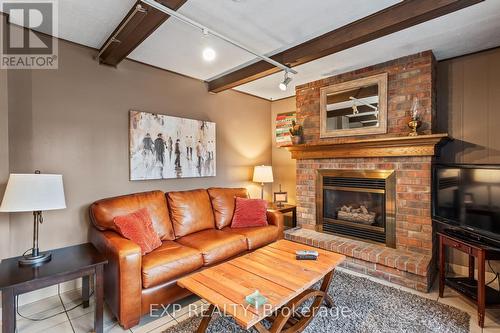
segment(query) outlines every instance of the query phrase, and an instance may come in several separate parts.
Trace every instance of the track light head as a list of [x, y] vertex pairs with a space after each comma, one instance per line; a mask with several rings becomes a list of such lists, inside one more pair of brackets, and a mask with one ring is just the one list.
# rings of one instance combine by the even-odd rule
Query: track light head
[[203, 59], [208, 62], [212, 62], [216, 58], [216, 54], [215, 50], [209, 47], [208, 47], [204, 49], [202, 53]]
[[280, 90], [285, 91], [287, 90], [288, 85], [292, 80], [292, 79], [289, 75], [288, 71], [285, 71], [284, 78], [282, 82], [280, 82], [279, 87]]

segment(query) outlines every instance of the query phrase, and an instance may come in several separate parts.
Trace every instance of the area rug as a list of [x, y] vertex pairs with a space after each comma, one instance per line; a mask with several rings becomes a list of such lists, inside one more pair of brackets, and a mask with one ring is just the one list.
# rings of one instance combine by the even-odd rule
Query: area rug
[[[335, 306], [331, 309], [323, 308], [303, 332], [312, 333], [322, 332], [385, 333], [409, 332], [424, 333], [465, 333], [469, 332], [469, 315], [455, 308], [406, 292], [360, 277], [337, 270], [328, 293], [334, 298]], [[243, 330], [229, 317], [215, 315], [206, 331], [211, 333], [228, 332], [234, 333], [257, 332], [254, 328], [249, 331]], [[165, 333], [187, 333], [195, 332], [201, 320], [201, 316], [194, 316], [165, 331]], [[268, 323], [264, 324], [269, 327]]]

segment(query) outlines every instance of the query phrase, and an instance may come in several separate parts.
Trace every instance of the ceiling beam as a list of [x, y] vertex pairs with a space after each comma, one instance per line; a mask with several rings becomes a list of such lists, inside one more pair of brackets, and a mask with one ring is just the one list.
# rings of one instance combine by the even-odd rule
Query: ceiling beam
[[[99, 52], [99, 62], [107, 65], [116, 66], [124, 59], [149, 36], [163, 23], [167, 20], [170, 16], [147, 5], [138, 0], [117, 27], [104, 43]], [[174, 10], [178, 10], [187, 0], [158, 0], [156, 1]], [[137, 10], [139, 5], [146, 11]]]
[[[290, 67], [294, 67], [341, 51], [402, 30], [484, 1], [485, 0], [405, 0], [401, 2], [370, 15], [305, 42], [269, 57]], [[219, 77], [208, 82], [208, 88], [210, 92], [220, 92], [261, 78], [281, 71], [282, 70], [263, 61], [259, 61]]]

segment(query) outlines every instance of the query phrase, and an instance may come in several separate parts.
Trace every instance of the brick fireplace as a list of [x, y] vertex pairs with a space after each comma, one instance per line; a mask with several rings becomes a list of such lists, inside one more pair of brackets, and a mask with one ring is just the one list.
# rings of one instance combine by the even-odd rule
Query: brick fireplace
[[[347, 268], [426, 292], [434, 275], [433, 230], [431, 216], [431, 163], [439, 144], [447, 135], [432, 135], [432, 125], [435, 114], [435, 60], [432, 52], [428, 51], [299, 86], [296, 91], [297, 117], [304, 128], [304, 144], [288, 148], [296, 160], [298, 229], [286, 232], [286, 238], [345, 254], [348, 258], [344, 264]], [[387, 230], [387, 222], [392, 223], [393, 233], [389, 242], [385, 239], [368, 239], [336, 230], [329, 225], [325, 227], [324, 188], [319, 186], [325, 174], [374, 174], [382, 171], [390, 172], [393, 182], [393, 210], [384, 213], [384, 224], [375, 220], [371, 225], [379, 225], [378, 231]], [[321, 139], [319, 135], [320, 96], [319, 88], [333, 84], [381, 73], [388, 73], [388, 129], [386, 134], [328, 139]], [[411, 102], [415, 95], [419, 99], [423, 119], [422, 136], [409, 138], [407, 126]], [[335, 206], [337, 213], [328, 216], [326, 223], [338, 220], [339, 207], [348, 206], [349, 200], [365, 202], [369, 196], [358, 195]], [[366, 215], [354, 219], [369, 219], [370, 209], [374, 213], [378, 208], [361, 208], [358, 202], [355, 213], [362, 211]], [[352, 211], [347, 207], [343, 207], [346, 212]]]

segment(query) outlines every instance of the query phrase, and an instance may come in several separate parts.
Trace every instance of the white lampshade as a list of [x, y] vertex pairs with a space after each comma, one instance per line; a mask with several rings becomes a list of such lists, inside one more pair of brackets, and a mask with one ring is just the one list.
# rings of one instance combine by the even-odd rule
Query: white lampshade
[[262, 166], [255, 166], [254, 169], [253, 178], [253, 182], [264, 183], [271, 183], [274, 181], [272, 167], [270, 166], [260, 165]]
[[10, 174], [6, 189], [0, 208], [0, 212], [17, 212], [42, 211], [62, 209], [66, 208], [65, 198], [63, 184], [62, 175], [46, 174]]

